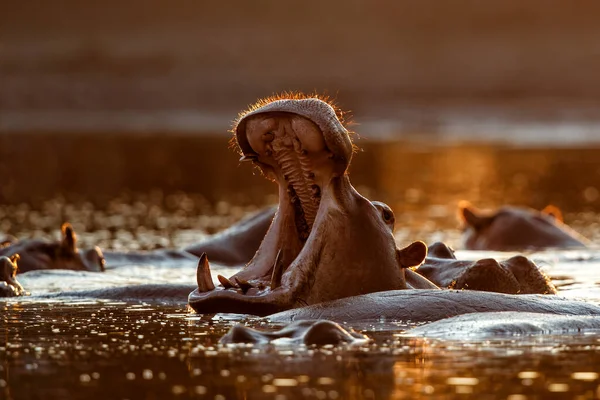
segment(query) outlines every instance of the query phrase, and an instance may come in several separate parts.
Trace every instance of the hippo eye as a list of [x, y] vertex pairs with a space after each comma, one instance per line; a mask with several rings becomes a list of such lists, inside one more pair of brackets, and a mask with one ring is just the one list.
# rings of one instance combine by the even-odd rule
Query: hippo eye
[[393, 217], [392, 213], [388, 210], [383, 210], [382, 214], [385, 222], [389, 222], [391, 221]]

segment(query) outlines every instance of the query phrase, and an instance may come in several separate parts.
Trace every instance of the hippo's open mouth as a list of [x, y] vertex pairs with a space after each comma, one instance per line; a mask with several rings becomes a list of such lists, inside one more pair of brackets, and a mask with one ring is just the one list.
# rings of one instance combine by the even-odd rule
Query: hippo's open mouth
[[229, 278], [219, 276], [220, 285], [214, 288], [206, 256], [201, 258], [198, 270], [198, 288], [189, 295], [189, 305], [199, 313], [230, 312], [264, 315], [298, 306], [312, 304], [328, 300], [378, 291], [405, 288], [404, 274], [398, 266], [395, 244], [388, 225], [377, 208], [353, 188], [346, 173], [352, 154], [352, 141], [330, 104], [316, 98], [300, 99], [281, 99], [260, 105], [241, 115], [235, 128], [235, 137], [242, 154], [241, 161], [250, 161], [259, 167], [267, 177], [279, 184], [279, 207], [270, 228], [255, 256], [243, 270]]

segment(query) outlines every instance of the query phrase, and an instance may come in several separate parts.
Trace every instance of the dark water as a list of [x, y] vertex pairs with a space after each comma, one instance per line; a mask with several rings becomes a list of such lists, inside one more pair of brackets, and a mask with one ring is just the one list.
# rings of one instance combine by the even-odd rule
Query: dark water
[[[400, 337], [403, 327], [378, 323], [357, 327], [375, 340], [371, 344], [355, 348], [221, 347], [217, 341], [240, 316], [197, 316], [186, 311], [184, 298], [178, 306], [66, 299], [42, 303], [26, 298], [0, 303], [0, 398], [13, 399], [91, 398], [144, 399], [181, 398], [350, 399], [481, 398], [518, 400], [522, 399], [600, 398], [600, 337], [596, 333], [564, 336], [510, 337], [456, 342]], [[275, 187], [246, 165], [238, 165], [236, 155], [226, 147], [227, 138], [156, 135], [122, 138], [113, 135], [66, 137], [50, 135], [4, 137], [0, 151], [7, 156], [18, 150], [19, 158], [0, 157], [0, 167], [7, 179], [1, 187], [0, 232], [17, 236], [57, 238], [59, 225], [67, 219], [74, 224], [83, 247], [94, 244], [118, 250], [148, 249], [184, 246], [227, 226], [258, 207], [275, 201]], [[443, 144], [421, 138], [413, 141], [383, 142], [361, 140], [351, 171], [352, 181], [365, 196], [388, 202], [397, 214], [397, 242], [443, 240], [460, 247], [455, 203], [464, 198], [484, 208], [509, 203], [543, 208], [548, 202], [564, 208], [566, 222], [598, 244], [600, 240], [600, 148], [514, 147], [485, 144]], [[192, 264], [145, 267], [134, 265], [97, 274], [54, 274], [22, 276], [21, 282], [31, 291], [62, 291], [77, 284], [91, 288], [153, 282], [193, 283], [194, 271]], [[530, 254], [558, 283], [562, 295], [600, 303], [600, 252], [597, 247], [583, 251], [552, 251]], [[482, 258], [490, 253], [459, 251], [461, 258]], [[216, 266], [214, 274], [226, 271]]]
[[596, 398], [600, 393], [597, 370], [600, 363], [600, 338], [597, 334], [568, 338], [558, 337], [508, 338], [469, 343], [406, 338], [387, 333], [369, 332], [375, 341], [357, 348], [223, 347], [216, 343], [233, 322], [188, 314], [183, 308], [91, 302], [82, 304], [10, 304], [3, 307], [4, 325], [0, 332], [6, 341], [0, 348], [0, 392], [7, 398], [196, 398], [219, 399], [243, 398], [288, 399], [296, 398], [343, 399], [466, 398], [552, 399], [569, 398], [576, 393], [586, 398]]
[[600, 363], [600, 337], [596, 334], [571, 337], [511, 337], [475, 342], [449, 342], [401, 337], [371, 329], [366, 332], [375, 339], [371, 344], [353, 348], [259, 347], [224, 347], [216, 343], [233, 322], [190, 314], [183, 308], [91, 302], [80, 304], [11, 303], [3, 307], [4, 324], [0, 331], [6, 342], [0, 346], [0, 392], [7, 398], [143, 398], [147, 399], [180, 398], [230, 399], [235, 398], [287, 399], [298, 398], [331, 399], [491, 398], [526, 399], [563, 399], [579, 394], [583, 398], [596, 398], [600, 393], [597, 370]]

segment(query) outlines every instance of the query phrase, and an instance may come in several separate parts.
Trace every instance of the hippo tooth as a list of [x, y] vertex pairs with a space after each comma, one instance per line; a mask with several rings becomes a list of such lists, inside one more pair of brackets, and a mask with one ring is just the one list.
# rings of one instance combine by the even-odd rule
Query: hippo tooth
[[218, 275], [217, 277], [219, 281], [223, 286], [226, 289], [233, 288], [237, 286], [227, 278], [221, 275]]
[[249, 154], [245, 154], [238, 160], [241, 162], [248, 162], [255, 161], [258, 159], [258, 155], [253, 153], [247, 153]]
[[235, 282], [237, 283], [239, 287], [242, 291], [245, 294], [249, 289], [254, 287], [253, 285], [246, 280], [240, 278], [234, 277]]
[[284, 268], [282, 259], [281, 250], [282, 249], [280, 249], [277, 254], [274, 265], [273, 270], [270, 286], [272, 291], [281, 285], [281, 280], [283, 273]]
[[212, 279], [211, 275], [209, 262], [206, 253], [203, 253], [200, 258], [197, 269], [197, 274], [198, 292], [204, 292], [211, 291], [215, 289]]

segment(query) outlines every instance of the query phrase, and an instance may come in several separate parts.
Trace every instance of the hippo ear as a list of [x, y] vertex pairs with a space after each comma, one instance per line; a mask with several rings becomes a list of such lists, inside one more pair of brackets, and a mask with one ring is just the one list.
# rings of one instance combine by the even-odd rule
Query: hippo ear
[[77, 238], [72, 226], [68, 223], [64, 223], [61, 228], [62, 233], [63, 237], [61, 244], [62, 249], [70, 253], [76, 253], [77, 251], [76, 244]]
[[559, 222], [563, 222], [563, 216], [561, 210], [557, 207], [553, 205], [547, 205], [542, 211], [541, 209], [541, 213], [548, 215], [552, 217], [557, 221]]
[[425, 243], [421, 241], [415, 241], [406, 247], [401, 249], [396, 250], [397, 254], [398, 262], [401, 268], [406, 268], [415, 267], [421, 264], [425, 259], [427, 255], [427, 247]]
[[485, 215], [481, 215], [479, 210], [466, 201], [461, 201], [459, 204], [459, 218], [464, 226], [469, 226], [477, 230], [481, 229], [490, 224], [493, 219], [493, 217]]

